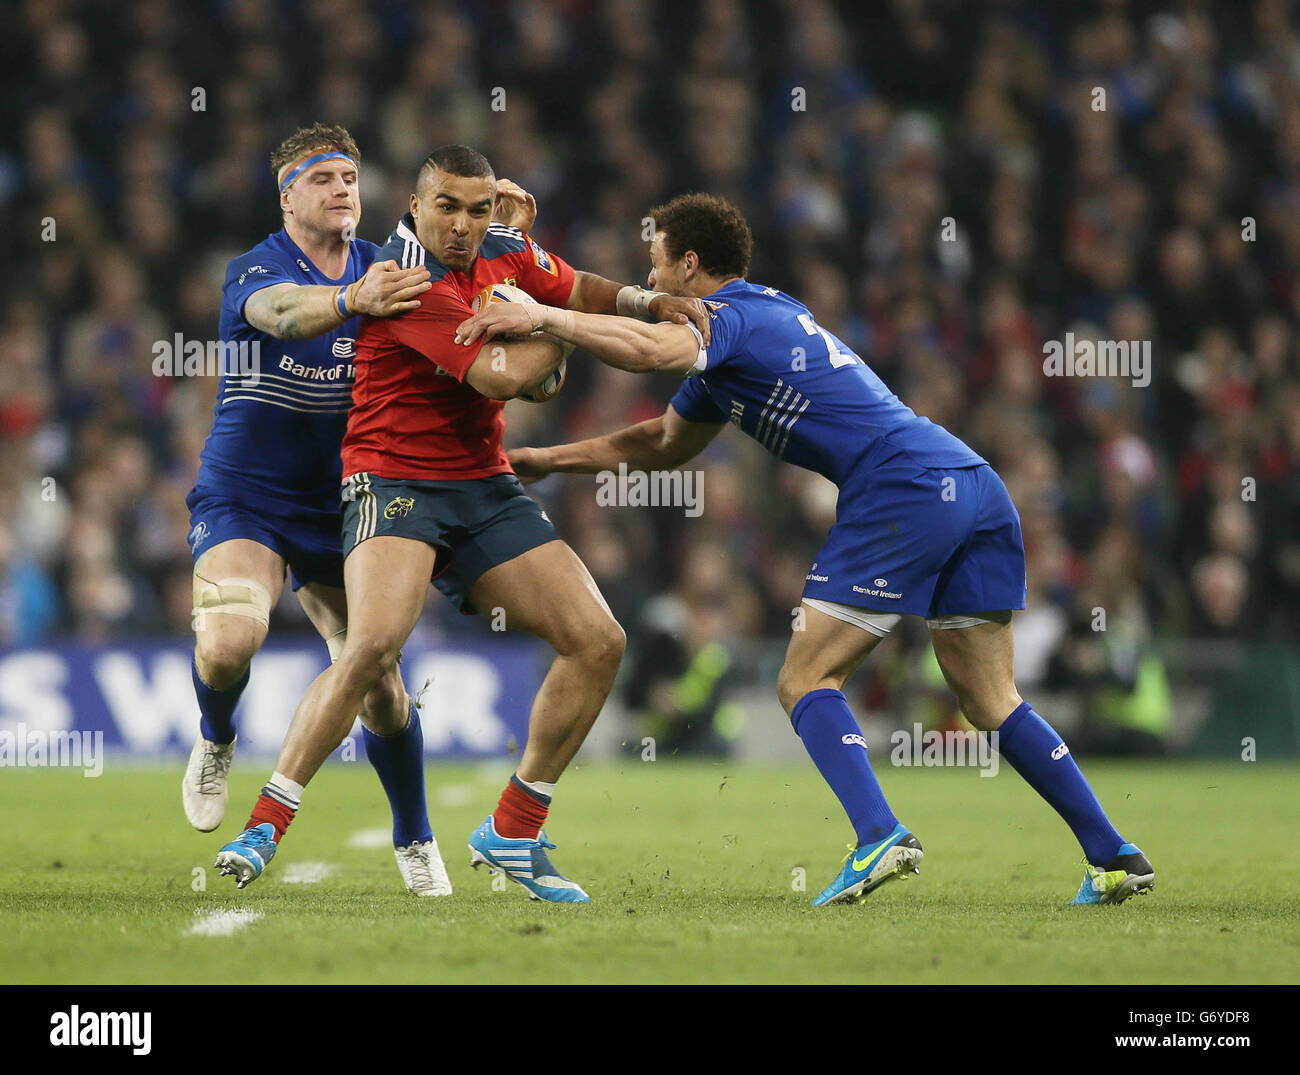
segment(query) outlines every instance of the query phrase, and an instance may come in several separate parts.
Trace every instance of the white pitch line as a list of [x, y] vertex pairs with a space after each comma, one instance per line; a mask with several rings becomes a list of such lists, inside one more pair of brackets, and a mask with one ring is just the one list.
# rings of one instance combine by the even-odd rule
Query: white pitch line
[[184, 931], [184, 935], [203, 936], [230, 936], [262, 917], [262, 912], [247, 910], [205, 910], [199, 909], [195, 913], [198, 920], [188, 929]]
[[352, 834], [347, 841], [347, 846], [358, 848], [379, 848], [392, 846], [392, 836], [391, 829], [382, 828], [360, 830]]
[[336, 871], [336, 865], [324, 862], [305, 861], [287, 864], [283, 870], [279, 873], [278, 878], [282, 883], [291, 884], [310, 884], [317, 883]]

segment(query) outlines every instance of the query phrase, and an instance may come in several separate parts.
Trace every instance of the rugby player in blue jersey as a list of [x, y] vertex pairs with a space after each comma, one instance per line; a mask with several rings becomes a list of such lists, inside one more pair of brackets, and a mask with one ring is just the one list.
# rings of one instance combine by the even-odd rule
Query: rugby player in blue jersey
[[818, 906], [862, 896], [886, 881], [919, 870], [921, 843], [894, 815], [869, 764], [865, 743], [841, 688], [854, 670], [905, 614], [924, 617], [944, 676], [971, 725], [996, 736], [998, 751], [1065, 820], [1085, 851], [1085, 876], [1074, 903], [1115, 903], [1154, 887], [1154, 871], [1142, 852], [1116, 832], [1060, 736], [1019, 695], [1013, 677], [1012, 611], [1025, 608], [1026, 574], [1019, 516], [999, 476], [961, 440], [906, 407], [850, 348], [815, 322], [812, 312], [790, 295], [746, 281], [752, 238], [741, 212], [721, 198], [694, 193], [655, 209], [649, 288], [705, 300], [713, 328], [707, 348], [691, 327], [585, 314], [551, 307], [493, 304], [461, 325], [457, 338], [472, 345], [488, 337], [543, 330], [624, 371], [672, 371], [686, 377], [663, 416], [598, 438], [547, 448], [526, 448], [508, 454], [517, 475], [528, 481], [556, 472], [675, 468], [699, 454], [729, 421], [778, 457], [821, 474], [839, 486], [836, 522], [807, 577], [802, 602], [805, 629], [794, 631], [776, 687], [781, 703], [817, 767], [845, 808], [857, 839], [840, 872], [813, 902]]
[[[230, 262], [225, 281], [219, 333], [224, 344], [256, 347], [256, 370], [226, 369], [195, 487], [190, 496], [196, 642], [192, 672], [201, 714], [200, 730], [181, 788], [186, 817], [197, 830], [210, 832], [222, 822], [227, 804], [227, 776], [235, 746], [235, 707], [249, 680], [251, 661], [267, 636], [270, 613], [288, 576], [306, 614], [326, 642], [332, 661], [342, 652], [347, 623], [339, 526], [340, 447], [351, 401], [354, 349], [362, 314], [385, 318], [415, 309], [430, 284], [426, 267], [399, 269], [394, 261], [376, 262], [377, 245], [353, 237], [361, 217], [358, 147], [345, 129], [318, 124], [295, 132], [270, 157], [280, 193], [284, 228]], [[394, 666], [363, 700], [360, 711], [366, 750], [393, 807], [395, 856], [408, 889], [420, 895], [446, 895], [452, 890], [426, 815], [422, 737], [418, 715]], [[536, 204], [514, 185], [502, 180], [501, 218], [531, 226]], [[277, 794], [294, 794], [291, 779], [277, 781]]]

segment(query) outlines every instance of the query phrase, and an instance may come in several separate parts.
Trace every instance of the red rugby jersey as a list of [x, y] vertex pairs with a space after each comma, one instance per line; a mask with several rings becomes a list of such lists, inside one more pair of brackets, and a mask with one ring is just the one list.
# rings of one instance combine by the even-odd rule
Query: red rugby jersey
[[491, 223], [469, 275], [447, 268], [420, 245], [408, 212], [374, 260], [395, 260], [403, 268], [424, 264], [432, 275], [432, 288], [421, 296], [419, 308], [394, 319], [365, 318], [357, 341], [352, 406], [342, 447], [343, 478], [362, 472], [389, 479], [464, 480], [511, 472], [502, 444], [504, 403], [483, 396], [463, 380], [484, 342], [467, 347], [453, 342], [457, 326], [472, 314], [470, 304], [477, 293], [493, 283], [516, 285], [543, 304], [565, 307], [573, 290], [574, 270], [514, 227]]

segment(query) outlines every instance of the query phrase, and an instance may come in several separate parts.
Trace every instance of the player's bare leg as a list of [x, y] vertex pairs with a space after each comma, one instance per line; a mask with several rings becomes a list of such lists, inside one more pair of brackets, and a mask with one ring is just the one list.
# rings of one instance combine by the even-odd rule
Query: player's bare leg
[[1154, 871], [1146, 857], [1117, 833], [1061, 737], [1022, 699], [1015, 686], [1013, 666], [1014, 646], [1010, 612], [976, 614], [997, 621], [950, 629], [931, 629], [931, 638], [939, 665], [966, 718], [979, 730], [997, 734], [997, 750], [1066, 821], [1085, 851], [1085, 879], [1074, 902], [1081, 904], [1118, 903], [1135, 893], [1144, 894], [1154, 887]]
[[918, 872], [923, 853], [918, 839], [893, 815], [870, 764], [865, 740], [841, 688], [863, 659], [879, 644], [898, 617], [859, 610], [839, 609], [853, 623], [805, 603], [801, 604], [802, 628], [794, 630], [778, 680], [778, 697], [814, 763], [845, 809], [857, 837], [838, 876], [813, 901], [817, 906], [859, 898], [888, 881]]
[[487, 864], [504, 870], [535, 898], [559, 902], [588, 902], [582, 887], [560, 875], [544, 852], [551, 846], [540, 833], [558, 779], [583, 742], [611, 690], [625, 646], [625, 637], [584, 564], [563, 541], [550, 541], [484, 573], [469, 591], [472, 604], [480, 610], [503, 609], [507, 628], [527, 631], [546, 641], [557, 653], [530, 712], [529, 737], [516, 773], [510, 780], [496, 808], [470, 840], [473, 865]]
[[477, 609], [503, 609], [507, 628], [532, 633], [550, 645], [557, 655], [534, 701], [529, 720], [529, 736], [517, 771], [525, 781], [555, 782], [580, 748], [611, 690], [625, 646], [625, 636], [583, 563], [566, 543], [556, 540], [533, 549], [484, 573], [470, 590], [471, 601]]
[[299, 705], [287, 733], [271, 780], [263, 789], [243, 834], [219, 852], [217, 866], [238, 876], [240, 888], [260, 876], [295, 814], [303, 789], [348, 732], [366, 696], [395, 672], [401, 648], [422, 611], [434, 563], [434, 549], [422, 541], [381, 535], [357, 545], [343, 563], [349, 620], [348, 635], [340, 658], [313, 681]]
[[358, 545], [346, 559], [344, 566], [348, 614], [348, 635], [340, 658], [312, 682], [295, 713], [277, 761], [277, 771], [304, 786], [346, 735], [366, 696], [396, 675], [400, 651], [422, 611], [434, 565], [434, 548], [420, 541], [380, 535]]
[[[375, 769], [392, 808], [394, 853], [407, 890], [419, 896], [450, 895], [453, 890], [429, 822], [426, 797], [423, 740], [418, 710], [407, 695], [400, 674], [400, 666], [395, 664], [384, 678], [364, 696], [359, 713], [367, 758]], [[297, 595], [309, 618], [326, 642], [333, 662], [341, 655], [346, 642], [347, 610], [345, 589], [312, 583], [301, 586]]]
[[1013, 669], [1014, 645], [1010, 613], [993, 613], [988, 618], [1003, 617], [1005, 622], [985, 622], [962, 628], [931, 630], [930, 635], [936, 657], [950, 689], [956, 697], [963, 714], [973, 727], [986, 732], [996, 730], [1023, 701], [1015, 686]]
[[778, 676], [777, 689], [780, 702], [789, 717], [802, 697], [815, 690], [841, 690], [848, 678], [884, 637], [826, 614], [805, 603], [800, 608], [803, 624], [792, 632], [785, 660]]
[[182, 800], [187, 818], [198, 831], [212, 831], [222, 823], [228, 800], [227, 779], [235, 748], [236, 736], [233, 713], [248, 679], [250, 662], [267, 636], [270, 610], [281, 594], [286, 562], [272, 549], [249, 539], [230, 539], [207, 550], [196, 562], [193, 577], [195, 647], [192, 674], [201, 715], [200, 729], [182, 781]]
[[[300, 587], [298, 596], [303, 609], [329, 649], [332, 663], [337, 661], [346, 642], [348, 623], [346, 593], [344, 589], [309, 582]], [[400, 675], [400, 667], [395, 664], [383, 678], [364, 696], [358, 715], [366, 728], [381, 736], [398, 735], [407, 724], [409, 700]]]
[[[216, 689], [227, 689], [240, 679], [268, 634], [267, 611], [248, 601], [248, 595], [226, 592], [231, 585], [228, 579], [248, 579], [260, 587], [273, 606], [278, 600], [285, 576], [285, 560], [271, 549], [250, 539], [232, 539], [208, 549], [196, 562], [193, 574], [196, 643], [195, 663], [204, 681]], [[210, 591], [212, 586], [221, 586], [228, 611], [214, 612], [210, 608], [219, 607]]]

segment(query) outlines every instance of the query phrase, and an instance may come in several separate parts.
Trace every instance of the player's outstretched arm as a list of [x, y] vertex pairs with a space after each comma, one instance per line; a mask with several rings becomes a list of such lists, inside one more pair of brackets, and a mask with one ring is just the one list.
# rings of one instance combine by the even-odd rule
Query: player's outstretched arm
[[359, 315], [390, 318], [419, 307], [419, 295], [431, 288], [429, 270], [422, 266], [401, 270], [393, 260], [373, 263], [363, 277], [347, 287], [282, 283], [263, 288], [249, 297], [244, 306], [244, 318], [251, 326], [278, 339], [309, 339], [332, 331], [349, 318]]
[[632, 317], [649, 316], [656, 321], [666, 321], [681, 325], [693, 324], [700, 333], [706, 347], [710, 338], [710, 320], [707, 309], [700, 299], [646, 291], [633, 285], [623, 285], [591, 273], [577, 271], [566, 308], [577, 312], [609, 315], [618, 314]]
[[544, 448], [520, 448], [508, 452], [509, 461], [522, 482], [529, 483], [556, 472], [591, 473], [614, 469], [623, 462], [631, 469], [648, 470], [676, 468], [698, 455], [724, 427], [723, 423], [716, 424], [692, 422], [685, 419], [670, 405], [662, 416], [628, 427], [606, 436]]
[[669, 371], [683, 374], [696, 363], [703, 347], [700, 335], [692, 326], [664, 322], [649, 324], [630, 318], [578, 312], [533, 304], [491, 303], [457, 327], [456, 341], [468, 345], [483, 337], [522, 335], [541, 329], [555, 337], [585, 350], [607, 364], [631, 372]]

